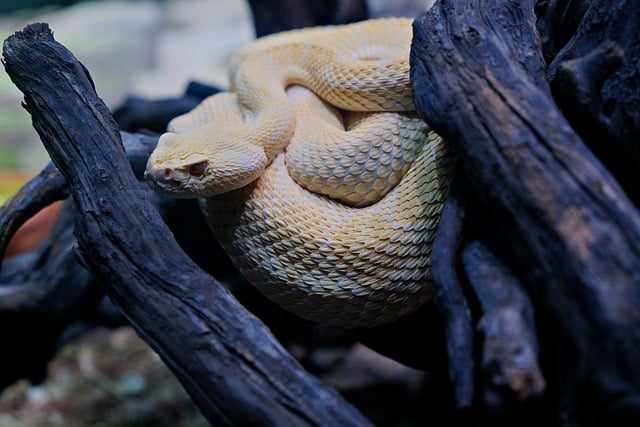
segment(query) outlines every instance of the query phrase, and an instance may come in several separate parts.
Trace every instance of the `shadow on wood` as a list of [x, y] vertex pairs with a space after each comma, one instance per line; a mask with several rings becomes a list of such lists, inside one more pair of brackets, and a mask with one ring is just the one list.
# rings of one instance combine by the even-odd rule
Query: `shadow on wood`
[[[640, 215], [621, 187], [579, 137], [554, 102], [549, 85], [533, 7], [545, 4], [533, 1], [507, 2], [455, 0], [439, 2], [415, 22], [411, 56], [411, 72], [415, 103], [420, 115], [458, 151], [461, 169], [481, 202], [480, 209], [493, 215], [511, 254], [537, 310], [543, 351], [546, 347], [547, 375], [558, 405], [565, 405], [558, 415], [589, 426], [640, 420], [640, 370], [638, 364], [640, 342]], [[612, 38], [626, 57], [613, 63], [602, 60], [595, 65], [603, 74], [587, 71], [586, 78], [615, 78], [615, 63], [637, 63], [639, 23], [637, 7], [632, 1], [595, 2], [587, 8], [577, 30], [605, 31], [609, 26], [598, 25], [614, 12], [616, 27], [621, 34], [635, 34], [624, 40], [605, 34], [574, 38], [567, 50], [596, 53], [602, 39]], [[619, 121], [615, 135], [628, 139], [615, 144], [633, 143], [637, 150], [639, 116], [631, 114], [623, 130]], [[638, 69], [633, 80], [625, 80], [634, 96], [628, 98], [637, 109]], [[553, 60], [569, 66], [561, 54]], [[613, 142], [605, 148], [615, 154]], [[627, 172], [637, 176], [637, 166]], [[589, 107], [598, 111], [601, 107], [592, 103]], [[580, 96], [575, 92], [564, 96]]]

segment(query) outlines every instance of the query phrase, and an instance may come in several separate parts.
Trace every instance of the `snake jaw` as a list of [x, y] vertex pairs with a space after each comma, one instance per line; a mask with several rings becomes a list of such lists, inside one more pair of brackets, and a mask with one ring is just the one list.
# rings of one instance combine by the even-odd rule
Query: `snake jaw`
[[180, 163], [174, 162], [166, 162], [160, 163], [154, 162], [152, 157], [149, 159], [144, 176], [151, 187], [160, 192], [178, 198], [189, 198], [200, 197], [192, 190], [186, 191], [186, 189], [192, 189], [200, 187], [197, 182], [202, 179], [205, 174], [208, 167], [209, 161], [199, 157], [192, 157], [189, 161]]

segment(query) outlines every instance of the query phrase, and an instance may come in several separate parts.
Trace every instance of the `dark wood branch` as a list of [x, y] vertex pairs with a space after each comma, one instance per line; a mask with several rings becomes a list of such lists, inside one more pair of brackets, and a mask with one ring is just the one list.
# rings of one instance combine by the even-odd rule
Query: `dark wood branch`
[[68, 182], [77, 210], [75, 231], [83, 263], [100, 282], [139, 333], [160, 355], [177, 376], [208, 419], [216, 425], [368, 425], [367, 421], [334, 391], [303, 371], [295, 360], [279, 345], [260, 321], [245, 311], [222, 286], [196, 266], [180, 249], [161, 218], [151, 205], [128, 165], [117, 128], [104, 104], [95, 93], [88, 74], [69, 51], [55, 41], [47, 25], [35, 24], [8, 38], [4, 45], [5, 68], [14, 82], [25, 94], [25, 106], [32, 116], [34, 125], [51, 157]]
[[170, 120], [179, 115], [187, 113], [198, 105], [203, 99], [216, 93], [221, 92], [219, 88], [196, 82], [190, 82], [187, 87], [184, 94], [180, 97], [155, 100], [137, 97], [128, 97], [123, 104], [116, 108], [113, 112], [113, 117], [118, 124], [120, 129], [131, 132], [141, 131], [143, 130], [161, 133], [165, 131]]
[[636, 205], [640, 205], [640, 173], [637, 167], [640, 161], [640, 70], [637, 64], [640, 59], [640, 44], [637, 39], [640, 28], [640, 9], [636, 1], [629, 0], [591, 2], [574, 34], [553, 59], [548, 70], [551, 86], [557, 102], [574, 129], [612, 173]]
[[465, 245], [463, 253], [464, 266], [471, 285], [480, 302], [483, 314], [478, 323], [478, 328], [483, 332], [482, 359], [482, 370], [485, 377], [483, 384], [485, 402], [493, 407], [504, 406], [503, 401], [522, 400], [542, 393], [545, 387], [545, 381], [538, 363], [539, 347], [536, 332], [532, 303], [516, 277], [491, 251], [484, 243], [478, 240], [472, 240]]
[[3, 257], [10, 240], [19, 228], [29, 219], [46, 206], [56, 201], [64, 199], [68, 196], [67, 188], [65, 180], [52, 163], [39, 174], [33, 178], [26, 184], [20, 188], [16, 194], [0, 207], [0, 261]]
[[[0, 311], [0, 316], [6, 316], [10, 313], [17, 313], [21, 316], [29, 316], [35, 319], [47, 319], [53, 323], [65, 318], [73, 317], [80, 306], [76, 301], [83, 301], [87, 307], [92, 299], [97, 303], [102, 293], [90, 288], [91, 277], [77, 264], [73, 252], [74, 240], [72, 232], [74, 213], [71, 205], [64, 205], [60, 212], [60, 217], [46, 241], [35, 251], [25, 256], [13, 257], [4, 261], [4, 268], [0, 279], [0, 292], [4, 293]], [[10, 293], [15, 296], [28, 294], [30, 298], [8, 299]], [[88, 294], [94, 294], [94, 298], [86, 298]]]
[[455, 398], [458, 406], [463, 407], [468, 406], [472, 403], [473, 397], [475, 364], [473, 358], [474, 350], [474, 335], [471, 320], [471, 312], [463, 291], [462, 285], [458, 277], [457, 271], [459, 256], [462, 245], [465, 210], [461, 178], [458, 174], [453, 182], [442, 213], [432, 252], [432, 271], [434, 283], [434, 302], [444, 319], [449, 369], [449, 375], [454, 385]]
[[[67, 325], [92, 312], [104, 294], [86, 270], [79, 265], [74, 256], [73, 224], [75, 215], [72, 204], [65, 203], [60, 210], [59, 217], [46, 241], [34, 252], [4, 260], [2, 273], [0, 277], [0, 339], [3, 343], [3, 350], [0, 355], [0, 391], [23, 377], [37, 384], [45, 378], [48, 364], [58, 347], [60, 337]], [[52, 181], [59, 181], [53, 174]]]
[[538, 0], [536, 3], [536, 14], [538, 15], [537, 26], [541, 39], [543, 55], [549, 64], [557, 54], [559, 50], [565, 46], [574, 35], [586, 11], [592, 2], [592, 0]]
[[640, 344], [640, 215], [617, 183], [571, 128], [551, 97], [536, 27], [533, 1], [513, 2], [496, 2], [485, 0], [453, 0], [439, 2], [415, 22], [411, 58], [411, 73], [416, 107], [423, 118], [457, 150], [462, 170], [488, 210], [496, 212], [510, 246], [515, 250], [540, 316], [549, 316], [555, 326], [554, 335], [564, 337], [556, 342], [563, 347], [564, 357], [574, 357], [562, 379], [580, 406], [582, 416], [590, 422], [621, 422], [629, 416], [640, 421], [640, 371], [637, 364]]
[[365, 0], [329, 0], [320, 2], [312, 0], [248, 0], [251, 10], [257, 37], [291, 29], [322, 25], [341, 24], [367, 19], [368, 12]]

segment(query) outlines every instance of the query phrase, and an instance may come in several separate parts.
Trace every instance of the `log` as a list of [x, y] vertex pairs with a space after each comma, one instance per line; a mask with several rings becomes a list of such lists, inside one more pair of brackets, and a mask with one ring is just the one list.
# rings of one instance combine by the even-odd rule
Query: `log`
[[4, 258], [5, 251], [11, 239], [19, 228], [29, 219], [46, 206], [56, 201], [63, 200], [68, 196], [66, 184], [63, 177], [53, 165], [49, 164], [36, 176], [19, 189], [17, 193], [5, 203], [0, 206], [0, 259]]
[[53, 161], [66, 179], [77, 211], [75, 225], [78, 256], [139, 333], [170, 367], [209, 421], [216, 425], [369, 425], [368, 421], [335, 392], [304, 371], [297, 362], [280, 346], [262, 323], [240, 306], [227, 290], [196, 266], [183, 252], [139, 185], [127, 161], [118, 130], [106, 107], [95, 92], [88, 72], [69, 51], [55, 41], [47, 24], [33, 24], [7, 39], [4, 44], [5, 67], [12, 80], [25, 95], [24, 105], [31, 115], [34, 125]]
[[299, 28], [322, 25], [329, 25], [344, 24], [366, 19], [368, 15], [366, 0], [329, 0], [321, 2], [310, 0], [248, 0], [257, 37], [259, 37], [278, 32]]
[[640, 205], [640, 178], [637, 166], [640, 162], [640, 95], [637, 64], [640, 57], [640, 47], [637, 33], [640, 26], [640, 10], [636, 1], [603, 1], [595, 3], [585, 10], [572, 38], [565, 43], [553, 58], [547, 71], [554, 98], [570, 123], [584, 142], [598, 157], [619, 182], [627, 194], [636, 205]]
[[463, 230], [465, 217], [464, 186], [462, 177], [458, 173], [453, 182], [441, 215], [441, 221], [437, 231], [432, 254], [432, 271], [434, 283], [434, 303], [443, 318], [446, 338], [449, 376], [453, 384], [456, 402], [459, 407], [467, 407], [471, 405], [473, 398], [475, 361], [473, 357], [474, 349], [474, 334], [471, 315], [471, 310], [464, 294], [463, 286], [459, 277], [457, 267], [463, 243]]
[[518, 279], [492, 252], [481, 239], [471, 239], [465, 246], [462, 255], [465, 271], [472, 287], [479, 300], [483, 315], [478, 321], [478, 327], [483, 336], [482, 355], [482, 370], [486, 377], [483, 383], [483, 399], [489, 407], [505, 407], [503, 401], [523, 401], [542, 393], [545, 388], [545, 381], [538, 363], [539, 346], [537, 338], [532, 304]]
[[152, 100], [135, 96], [127, 97], [122, 105], [118, 106], [112, 113], [121, 130], [132, 132], [141, 131], [148, 131], [161, 133], [165, 131], [170, 120], [179, 115], [187, 113], [197, 106], [205, 98], [221, 91], [219, 88], [193, 81], [188, 84], [184, 93], [181, 97]]
[[[454, 147], [459, 156], [461, 170], [482, 202], [483, 209], [494, 214], [506, 242], [518, 263], [517, 270], [526, 273], [520, 277], [534, 303], [539, 321], [552, 327], [541, 331], [543, 341], [554, 355], [549, 362], [557, 399], [570, 406], [558, 410], [556, 416], [591, 425], [640, 421], [640, 371], [637, 358], [640, 346], [640, 215], [618, 183], [572, 128], [552, 98], [536, 24], [535, 1], [497, 2], [485, 0], [452, 0], [438, 2], [415, 22], [411, 54], [411, 73], [415, 104], [421, 116]], [[618, 21], [637, 28], [624, 43], [623, 52], [630, 54], [637, 51], [638, 20], [617, 14]], [[593, 2], [584, 17], [604, 8], [616, 11], [625, 10], [626, 1]], [[639, 60], [632, 56], [624, 62]]]
[[94, 284], [92, 277], [75, 260], [73, 253], [73, 244], [75, 240], [72, 236], [74, 213], [69, 204], [61, 208], [60, 216], [46, 242], [33, 253], [5, 260], [0, 277], [0, 335], [3, 345], [3, 350], [0, 355], [0, 391], [23, 377], [37, 384], [46, 378], [47, 364], [62, 344], [60, 338], [68, 324], [93, 311], [103, 295], [102, 290]]

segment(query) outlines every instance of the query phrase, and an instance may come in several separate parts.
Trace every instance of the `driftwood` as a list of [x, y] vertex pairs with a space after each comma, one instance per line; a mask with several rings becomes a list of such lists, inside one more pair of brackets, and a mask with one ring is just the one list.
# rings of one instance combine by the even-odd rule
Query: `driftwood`
[[161, 133], [165, 130], [167, 125], [171, 119], [177, 116], [188, 112], [194, 108], [205, 98], [216, 93], [220, 92], [220, 89], [212, 87], [196, 82], [191, 82], [187, 87], [183, 96], [176, 98], [172, 98], [157, 100], [149, 100], [145, 98], [135, 97], [128, 97], [123, 104], [113, 111], [113, 117], [121, 129], [126, 130], [143, 130]]
[[[548, 58], [549, 64], [547, 72], [554, 98], [561, 108], [563, 113], [582, 140], [598, 157], [621, 185], [629, 197], [636, 205], [640, 204], [640, 183], [637, 172], [637, 166], [640, 161], [640, 148], [638, 142], [640, 131], [640, 97], [637, 80], [637, 62], [640, 55], [640, 46], [637, 42], [638, 19], [640, 14], [636, 3], [628, 1], [602, 1], [585, 8], [591, 2], [570, 2], [566, 5], [553, 3], [540, 23], [550, 21], [558, 8], [564, 7], [563, 19], [554, 21], [556, 28], [578, 17], [582, 17], [573, 37], [568, 41], [565, 35], [559, 42], [551, 43], [544, 52]], [[553, 40], [556, 34], [552, 33], [548, 39]]]
[[[638, 360], [640, 341], [640, 215], [623, 190], [573, 130], [552, 97], [534, 11], [535, 2], [441, 1], [415, 22], [411, 58], [411, 71], [416, 107], [424, 119], [459, 151], [460, 167], [480, 201], [479, 208], [492, 213], [500, 226], [500, 235], [515, 254], [512, 259], [537, 309], [538, 321], [547, 325], [540, 340], [547, 345], [556, 396], [566, 405], [564, 416], [576, 423], [603, 425], [605, 420], [614, 424], [640, 416], [640, 372]], [[594, 2], [585, 12], [576, 32], [580, 36], [585, 28], [603, 33], [575, 38], [559, 50], [549, 71], [571, 68], [577, 85], [591, 89], [593, 95], [606, 92], [607, 85], [624, 80], [627, 87], [617, 94], [634, 93], [632, 97], [616, 98], [628, 114], [616, 124], [620, 143], [638, 146], [638, 90], [637, 49], [638, 9], [631, 1]], [[594, 95], [588, 107], [597, 112], [619, 111], [605, 101]], [[616, 13], [616, 26], [599, 27], [607, 13]], [[601, 55], [602, 45], [618, 59], [612, 60], [611, 53]], [[626, 101], [636, 106], [635, 114], [629, 111]], [[611, 143], [606, 150], [613, 150], [617, 143]]]
[[[637, 208], [640, 196], [636, 165], [640, 159], [639, 10], [633, 0], [496, 2], [488, 0], [441, 0], [415, 21], [410, 60], [415, 103], [420, 115], [456, 149], [460, 165], [433, 248], [434, 300], [412, 315], [386, 326], [348, 332], [332, 329], [327, 332], [347, 344], [357, 340], [397, 360], [431, 373], [422, 399], [430, 403], [433, 425], [476, 425], [492, 421], [508, 425], [638, 425], [640, 421], [640, 217]], [[5, 261], [0, 277], [0, 339], [12, 346], [0, 355], [0, 389], [20, 378], [43, 379], [47, 361], [73, 332], [77, 322], [131, 323], [168, 364], [213, 424], [308, 425], [367, 425], [367, 421], [341, 397], [305, 372], [255, 317], [245, 311], [223, 287], [200, 269], [239, 285], [231, 287], [242, 304], [263, 319], [280, 341], [317, 345], [315, 325], [295, 319], [248, 288], [224, 259], [193, 203], [168, 200], [153, 194], [138, 182], [156, 136], [120, 133], [92, 88], [88, 74], [69, 52], [53, 41], [46, 27], [36, 24], [5, 42], [5, 67], [25, 96], [25, 104], [56, 166], [49, 166], [0, 211], [0, 252], [20, 224], [45, 204], [72, 194], [52, 235], [36, 252]], [[346, 22], [366, 17], [365, 2], [254, 1], [250, 1], [258, 34], [311, 25]], [[196, 85], [182, 100], [131, 100], [115, 114], [123, 127], [161, 130], [171, 116], [189, 109], [211, 90]], [[171, 238], [167, 224], [182, 248]], [[74, 260], [76, 253], [86, 270]]]
[[255, 31], [258, 37], [273, 33], [296, 28], [324, 25], [342, 24], [367, 19], [367, 8], [365, 0], [328, 0], [320, 2], [312, 0], [247, 0], [251, 8]]

